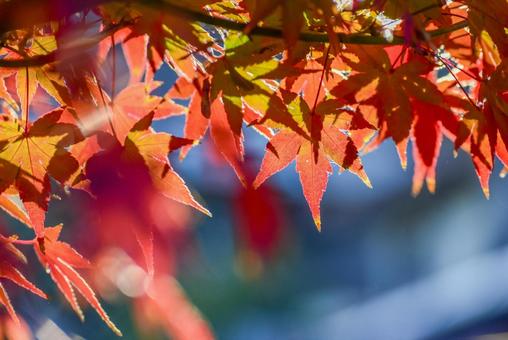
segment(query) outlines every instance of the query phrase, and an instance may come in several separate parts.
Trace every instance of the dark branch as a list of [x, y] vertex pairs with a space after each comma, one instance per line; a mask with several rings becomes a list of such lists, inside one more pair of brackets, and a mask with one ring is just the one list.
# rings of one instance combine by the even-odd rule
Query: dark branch
[[[47, 0], [41, 4], [41, 0], [14, 0], [0, 3], [0, 35], [29, 24], [33, 25], [61, 19], [76, 13], [92, 9], [98, 5], [114, 1], [112, 0]], [[163, 0], [126, 0], [124, 4], [134, 3], [158, 9], [170, 13], [185, 17], [191, 20], [214, 26], [236, 31], [244, 31], [247, 24], [211, 16], [205, 13], [182, 7]], [[46, 55], [16, 60], [0, 59], [0, 67], [12, 68], [21, 67], [39, 66], [57, 61], [57, 57], [61, 55], [80, 53], [85, 49], [92, 47], [114, 31], [105, 30], [96, 36], [81, 42], [71, 48], [63, 48]], [[348, 44], [383, 45], [400, 45], [405, 43], [405, 39], [400, 36], [395, 36], [390, 41], [383, 37], [363, 34], [347, 34], [337, 33], [338, 39], [341, 43]], [[468, 21], [464, 20], [448, 27], [426, 32], [430, 38], [436, 38], [467, 27]], [[257, 27], [249, 34], [277, 38], [283, 38], [282, 29], [267, 27]], [[328, 42], [328, 35], [324, 33], [301, 32], [299, 40], [309, 42]]]
[[[99, 42], [108, 37], [116, 31], [126, 26], [124, 23], [119, 25], [111, 26], [91, 37], [80, 39], [79, 43], [72, 46], [60, 48], [47, 54], [29, 58], [17, 59], [0, 59], [0, 67], [7, 68], [32, 67], [40, 66], [58, 61], [65, 61], [65, 60], [76, 56], [76, 54], [83, 54], [88, 49], [96, 46]], [[64, 58], [60, 57], [64, 56]]]
[[[155, 7], [162, 10], [183, 16], [195, 21], [235, 31], [244, 31], [247, 24], [233, 21], [221, 18], [213, 17], [204, 13], [195, 11], [191, 9], [181, 7], [165, 1], [157, 0], [139, 0], [140, 3], [151, 7]], [[337, 33], [338, 39], [341, 43], [348, 44], [386, 45], [400, 45], [405, 43], [404, 37], [396, 36], [391, 40], [388, 40], [383, 37], [361, 34], [347, 34]], [[447, 27], [427, 32], [432, 39], [467, 27], [468, 23], [465, 20]], [[257, 35], [278, 38], [282, 38], [283, 34], [281, 29], [268, 27], [257, 27], [250, 32], [251, 35]], [[329, 42], [328, 34], [324, 33], [302, 32], [299, 38], [301, 41], [312, 42]]]

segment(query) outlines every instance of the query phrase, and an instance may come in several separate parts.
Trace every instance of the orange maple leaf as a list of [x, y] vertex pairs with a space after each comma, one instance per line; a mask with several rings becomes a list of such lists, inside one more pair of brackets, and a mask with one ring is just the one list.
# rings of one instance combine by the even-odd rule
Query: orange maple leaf
[[75, 268], [86, 268], [90, 267], [90, 263], [67, 243], [58, 240], [62, 229], [62, 224], [52, 227], [47, 227], [44, 231], [44, 237], [38, 238], [38, 242], [34, 246], [35, 251], [40, 261], [45, 267], [47, 271], [73, 309], [82, 320], [84, 320], [84, 316], [76, 298], [74, 291], [75, 288], [88, 302], [96, 311], [102, 319], [115, 334], [122, 336], [121, 332], [111, 320], [102, 307], [93, 290]]

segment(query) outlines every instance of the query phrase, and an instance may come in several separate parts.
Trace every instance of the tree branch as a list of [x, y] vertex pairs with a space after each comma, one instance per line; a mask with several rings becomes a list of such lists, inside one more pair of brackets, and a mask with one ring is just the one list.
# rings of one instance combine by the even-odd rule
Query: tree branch
[[[247, 24], [210, 16], [204, 13], [195, 11], [188, 8], [184, 8], [162, 0], [140, 0], [138, 3], [189, 18], [195, 21], [214, 26], [236, 31], [244, 31]], [[376, 36], [361, 34], [349, 34], [337, 33], [339, 42], [347, 44], [384, 45], [400, 45], [406, 42], [403, 36], [394, 36], [392, 40], [388, 40], [380, 36]], [[432, 39], [465, 28], [469, 23], [465, 20], [441, 29], [426, 32]], [[282, 38], [283, 34], [281, 29], [268, 27], [258, 27], [250, 31], [250, 35], [257, 35], [278, 38]], [[328, 33], [301, 32], [298, 40], [309, 42], [329, 42]]]
[[[20, 25], [29, 23], [33, 25], [64, 18], [75, 13], [93, 9], [94, 7], [115, 0], [47, 0], [43, 6], [40, 0], [15, 0], [0, 3], [0, 34], [4, 34], [14, 29], [22, 28]], [[126, 0], [125, 4], [134, 4], [143, 5], [188, 18], [188, 19], [221, 28], [237, 31], [244, 31], [247, 24], [211, 16], [205, 13], [182, 7], [163, 0]], [[0, 59], [0, 67], [13, 68], [39, 66], [57, 61], [57, 56], [69, 53], [81, 53], [83, 49], [91, 48], [114, 31], [105, 30], [96, 36], [86, 39], [73, 47], [60, 49], [48, 54], [31, 58], [12, 60]], [[392, 40], [388, 40], [383, 37], [363, 34], [349, 34], [337, 33], [338, 39], [341, 43], [348, 44], [379, 45], [400, 45], [406, 42], [403, 36], [394, 36]], [[465, 20], [446, 27], [426, 32], [430, 38], [436, 38], [467, 27], [469, 23]], [[277, 38], [282, 38], [283, 34], [281, 29], [269, 27], [256, 27], [249, 34]], [[300, 41], [313, 42], [329, 42], [328, 35], [324, 33], [302, 32], [299, 37]], [[19, 13], [29, 13], [28, 17], [24, 14], [21, 18]]]
[[[83, 54], [84, 51], [95, 46], [100, 42], [121, 28], [127, 26], [122, 24], [109, 27], [91, 37], [80, 39], [79, 43], [75, 44], [55, 50], [47, 54], [23, 59], [0, 59], [0, 67], [7, 68], [34, 67], [40, 66], [57, 61], [62, 61], [73, 57], [77, 54]], [[62, 56], [66, 57], [62, 59], [58, 58]]]

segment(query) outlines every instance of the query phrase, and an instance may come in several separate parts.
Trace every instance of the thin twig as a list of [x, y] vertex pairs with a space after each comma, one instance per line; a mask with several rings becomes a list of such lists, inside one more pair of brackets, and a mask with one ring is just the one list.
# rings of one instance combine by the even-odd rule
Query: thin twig
[[[77, 54], [82, 54], [84, 50], [88, 49], [97, 45], [101, 41], [120, 29], [129, 25], [124, 23], [120, 25], [111, 26], [91, 37], [83, 39], [69, 47], [65, 47], [53, 51], [47, 54], [23, 59], [0, 59], [0, 67], [7, 68], [36, 67], [41, 66], [58, 61], [63, 61]], [[59, 56], [66, 56], [62, 59], [58, 59]]]
[[317, 104], [323, 81], [325, 73], [326, 73], [327, 65], [329, 57], [330, 49], [331, 45], [329, 45], [327, 49], [326, 49], [324, 62], [323, 69], [321, 74], [317, 92], [316, 95], [311, 113], [312, 115], [315, 114], [315, 109], [316, 111]]
[[99, 91], [104, 109], [107, 110], [107, 114], [108, 122], [112, 131], [113, 136], [118, 139], [116, 132], [114, 128], [113, 122], [112, 122], [110, 113], [112, 109], [112, 108], [106, 101], [102, 87], [99, 79], [95, 73], [94, 72], [94, 77], [96, 81]]
[[482, 111], [472, 99], [464, 87], [453, 72], [453, 71], [449, 65], [443, 61], [443, 60], [439, 55], [435, 54], [436, 58], [438, 58], [443, 64], [444, 65], [455, 80], [468, 100], [473, 106], [474, 107], [480, 111]]

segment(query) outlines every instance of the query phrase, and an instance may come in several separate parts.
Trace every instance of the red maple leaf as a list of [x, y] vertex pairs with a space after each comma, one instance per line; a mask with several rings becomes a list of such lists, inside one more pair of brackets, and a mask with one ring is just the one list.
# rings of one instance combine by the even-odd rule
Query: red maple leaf
[[[296, 159], [296, 170], [299, 175], [305, 197], [309, 205], [317, 230], [321, 229], [320, 204], [328, 180], [328, 176], [332, 171], [330, 159], [342, 169], [346, 169], [360, 177], [365, 184], [370, 187], [370, 182], [364, 171], [363, 166], [358, 156], [358, 151], [352, 139], [342, 130], [360, 128], [364, 128], [369, 125], [359, 114], [353, 111], [342, 111], [334, 110], [329, 101], [321, 101], [312, 111], [302, 98], [295, 94], [284, 92], [283, 99], [288, 109], [288, 113], [278, 110], [262, 119], [274, 119], [274, 115], [278, 112], [281, 116], [278, 121], [291, 119], [295, 122], [299, 122], [299, 132], [288, 129], [282, 129], [272, 137], [267, 145], [265, 155], [259, 172], [253, 184], [255, 188], [262, 184], [265, 180], [283, 169]], [[352, 125], [351, 121], [359, 121], [358, 125]]]
[[[17, 285], [45, 299], [48, 297], [45, 294], [31, 282], [27, 280], [17, 268], [20, 262], [22, 263], [26, 263], [26, 259], [23, 253], [14, 246], [13, 242], [17, 238], [6, 238], [2, 236], [0, 239], [0, 278], [8, 279]], [[19, 324], [19, 319], [2, 284], [0, 282], [0, 302], [7, 310], [9, 314], [15, 322]]]
[[115, 334], [121, 336], [121, 332], [110, 319], [102, 307], [93, 290], [81, 275], [77, 272], [75, 268], [89, 268], [91, 264], [67, 243], [58, 240], [62, 229], [62, 224], [57, 226], [44, 228], [44, 238], [38, 238], [38, 242], [34, 246], [35, 251], [40, 261], [46, 269], [52, 279], [78, 316], [83, 320], [84, 316], [82, 311], [75, 296], [74, 289], [78, 291], [96, 311], [102, 319]]

